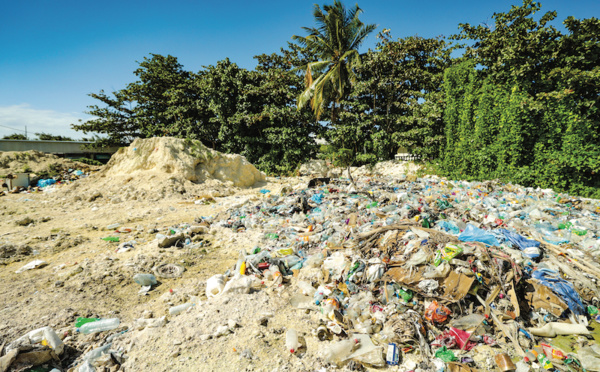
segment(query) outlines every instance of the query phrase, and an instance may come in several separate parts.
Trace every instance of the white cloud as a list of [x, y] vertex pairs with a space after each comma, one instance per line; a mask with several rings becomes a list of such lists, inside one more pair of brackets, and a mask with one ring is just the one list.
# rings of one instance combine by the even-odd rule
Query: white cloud
[[[70, 137], [74, 139], [79, 139], [84, 136], [83, 132], [74, 131], [70, 128], [70, 124], [77, 123], [79, 119], [85, 119], [83, 114], [68, 113], [51, 110], [36, 109], [27, 104], [19, 104], [21, 105], [0, 106], [0, 137], [14, 133], [23, 133], [26, 125], [29, 139], [35, 139], [35, 133], [45, 133]], [[5, 127], [10, 127], [18, 130], [9, 129]]]

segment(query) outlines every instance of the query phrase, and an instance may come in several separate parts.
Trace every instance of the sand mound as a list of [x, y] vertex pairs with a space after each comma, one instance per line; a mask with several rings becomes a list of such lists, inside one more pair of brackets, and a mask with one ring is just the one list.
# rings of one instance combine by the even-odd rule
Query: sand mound
[[140, 173], [156, 172], [177, 177], [196, 183], [201, 183], [209, 179], [215, 179], [225, 182], [232, 182], [235, 187], [248, 187], [265, 180], [265, 175], [259, 171], [242, 156], [233, 154], [224, 154], [207, 148], [199, 141], [181, 139], [169, 137], [157, 137], [146, 139], [136, 139], [128, 148], [122, 148], [112, 156], [104, 171], [107, 176], [129, 175], [133, 176]]
[[146, 139], [137, 139], [128, 147], [119, 149], [111, 158], [107, 165], [99, 172], [66, 188], [64, 193], [76, 195], [83, 199], [91, 201], [100, 198], [109, 199], [114, 203], [126, 200], [155, 200], [173, 197], [207, 198], [231, 195], [236, 188], [253, 186], [266, 180], [265, 174], [259, 171], [242, 156], [233, 154], [224, 154], [207, 148], [199, 141], [181, 139], [169, 137], [158, 137]]

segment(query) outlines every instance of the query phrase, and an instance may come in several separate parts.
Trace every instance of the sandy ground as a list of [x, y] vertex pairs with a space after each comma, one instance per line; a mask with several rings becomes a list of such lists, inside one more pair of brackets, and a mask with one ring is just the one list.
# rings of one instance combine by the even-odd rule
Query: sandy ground
[[[239, 234], [229, 229], [215, 228], [202, 237], [203, 245], [197, 248], [158, 248], [155, 238], [156, 232], [183, 223], [193, 224], [196, 218], [215, 216], [229, 208], [250, 198], [257, 200], [261, 197], [258, 189], [265, 188], [276, 192], [286, 185], [303, 181], [297, 178], [290, 182], [271, 178], [267, 183], [240, 190], [234, 195], [217, 199], [214, 203], [203, 205], [183, 198], [148, 202], [144, 200], [129, 200], [118, 203], [100, 197], [92, 202], [79, 198], [67, 198], [59, 186], [56, 192], [8, 195], [0, 198], [0, 242], [4, 253], [0, 269], [0, 344], [7, 343], [36, 328], [50, 326], [65, 338], [65, 344], [71, 348], [71, 360], [94, 346], [99, 336], [77, 334], [73, 325], [77, 317], [121, 318], [122, 329], [132, 328], [135, 319], [151, 314], [155, 318], [167, 315], [169, 307], [191, 301], [197, 305], [186, 313], [168, 319], [167, 326], [125, 333], [116, 343], [127, 351], [128, 359], [124, 370], [182, 371], [218, 370], [314, 370], [315, 359], [290, 355], [285, 349], [285, 329], [295, 325], [301, 326], [300, 332], [309, 333], [311, 321], [316, 325], [319, 317], [290, 307], [288, 303], [295, 289], [285, 286], [268, 288], [248, 294], [221, 297], [208, 301], [204, 293], [205, 280], [214, 274], [223, 273], [234, 264], [240, 249], [250, 250], [259, 243], [261, 235], [257, 231]], [[181, 264], [186, 270], [181, 278], [160, 279], [147, 296], [137, 295], [140, 288], [131, 278], [137, 273], [151, 273], [154, 266], [164, 263]], [[121, 242], [135, 240], [134, 249], [123, 253], [115, 253], [119, 243], [100, 240], [108, 236], [119, 236]], [[220, 325], [227, 325], [231, 319], [237, 323], [231, 334], [206, 340]], [[35, 259], [44, 260], [48, 266], [16, 274], [18, 269]], [[106, 226], [115, 223], [133, 229], [131, 233], [116, 234]], [[20, 226], [27, 217], [34, 221], [25, 226]], [[313, 342], [313, 337], [304, 337], [305, 342]]]
[[[108, 356], [99, 359], [99, 371], [215, 371], [238, 370], [261, 371], [309, 371], [335, 369], [323, 359], [323, 351], [332, 341], [319, 341], [312, 333], [323, 316], [315, 309], [296, 309], [289, 302], [298, 292], [296, 285], [274, 285], [270, 282], [257, 283], [249, 294], [227, 294], [209, 299], [205, 295], [206, 280], [216, 274], [223, 274], [236, 263], [240, 250], [250, 251], [264, 242], [264, 230], [254, 228], [239, 232], [212, 224], [207, 233], [194, 237], [192, 244], [184, 247], [159, 248], [156, 236], [182, 224], [195, 225], [204, 220], [220, 221], [228, 216], [226, 211], [249, 201], [258, 202], [265, 197], [259, 190], [268, 189], [272, 195], [306, 186], [310, 177], [266, 178], [239, 155], [211, 154], [199, 144], [190, 145], [177, 139], [145, 139], [116, 154], [108, 165], [94, 175], [63, 185], [54, 186], [44, 192], [12, 194], [0, 197], [0, 347], [37, 328], [51, 326], [67, 346], [59, 363], [45, 367], [60, 366], [62, 371], [74, 371], [83, 354], [103, 344], [107, 337], [121, 332], [110, 348], [126, 355], [121, 365], [111, 362]], [[61, 169], [77, 166], [63, 159], [49, 158], [43, 153], [0, 153], [3, 171], [17, 171], [29, 164], [38, 164], [33, 171], [45, 170], [51, 162]], [[135, 274], [150, 273], [160, 264], [178, 264], [186, 269], [180, 278], [161, 278], [147, 295], [137, 294], [141, 287], [132, 280]], [[75, 322], [78, 317], [119, 318], [122, 324], [116, 330], [88, 335], [76, 332]], [[372, 173], [400, 175], [415, 171], [415, 166], [390, 162], [371, 169], [353, 169], [356, 176]], [[297, 329], [304, 347], [293, 355], [285, 348], [285, 332], [291, 328]], [[164, 316], [167, 324], [156, 327], [140, 327], [138, 319], [159, 319]], [[169, 307], [193, 302], [193, 307], [179, 315], [169, 315]], [[43, 260], [46, 266], [17, 273], [20, 268], [35, 260]], [[122, 242], [131, 242], [134, 248], [124, 252], [116, 252]], [[240, 188], [249, 177], [256, 181], [252, 187]], [[119, 243], [101, 240], [110, 236], [119, 238]], [[113, 224], [129, 232], [115, 233]]]

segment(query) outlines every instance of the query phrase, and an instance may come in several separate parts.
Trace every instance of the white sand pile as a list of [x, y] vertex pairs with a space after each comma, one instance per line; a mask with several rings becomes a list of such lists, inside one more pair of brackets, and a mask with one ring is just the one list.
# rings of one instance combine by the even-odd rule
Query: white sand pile
[[234, 154], [225, 154], [209, 149], [199, 141], [181, 139], [169, 137], [155, 137], [147, 139], [136, 139], [128, 148], [122, 148], [114, 154], [103, 172], [108, 176], [128, 175], [133, 176], [141, 174], [156, 173], [167, 177], [172, 175], [196, 183], [201, 183], [209, 179], [215, 179], [225, 182], [232, 182], [235, 187], [245, 187], [252, 186], [257, 182], [265, 181], [265, 175], [259, 171], [242, 156]]
[[199, 141], [165, 137], [157, 137], [145, 139], [136, 139], [129, 147], [120, 149], [114, 154], [102, 171], [70, 186], [65, 192], [77, 194], [84, 199], [93, 199], [99, 192], [104, 199], [109, 198], [115, 202], [126, 200], [155, 200], [172, 197], [209, 197], [225, 196], [236, 192], [235, 188], [254, 186], [266, 180], [265, 174], [259, 171], [242, 156], [233, 154], [225, 154], [209, 149]]

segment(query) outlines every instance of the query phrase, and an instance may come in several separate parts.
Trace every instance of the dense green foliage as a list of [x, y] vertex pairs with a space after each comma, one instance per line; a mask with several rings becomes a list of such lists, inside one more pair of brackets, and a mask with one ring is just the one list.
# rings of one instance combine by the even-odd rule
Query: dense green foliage
[[441, 175], [463, 179], [497, 179], [537, 187], [548, 187], [581, 195], [600, 197], [600, 95], [600, 20], [593, 18], [579, 20], [572, 17], [563, 20], [564, 32], [553, 26], [557, 15], [554, 11], [538, 16], [541, 5], [530, 0], [503, 13], [494, 13], [490, 25], [459, 24], [459, 34], [446, 39], [411, 36], [393, 40], [388, 29], [379, 32], [377, 48], [359, 55], [358, 48], [376, 27], [360, 22], [361, 9], [357, 6], [346, 8], [340, 1], [334, 0], [332, 5], [314, 6], [315, 27], [305, 27], [306, 36], [292, 36], [296, 40], [278, 53], [256, 56], [257, 66], [252, 70], [243, 69], [227, 58], [196, 72], [186, 71], [175, 57], [152, 54], [144, 59], [134, 73], [137, 80], [110, 94], [102, 92], [89, 94], [100, 102], [86, 111], [97, 118], [72, 126], [78, 130], [102, 135], [95, 138], [96, 145], [128, 145], [135, 137], [172, 136], [202, 140], [204, 144], [219, 151], [239, 153], [268, 173], [289, 174], [301, 163], [317, 155], [316, 138], [328, 141], [319, 154], [342, 166], [366, 164], [391, 159], [401, 150], [431, 161]]
[[14, 133], [12, 134], [3, 136], [2, 139], [13, 140], [27, 140], [27, 137], [23, 134]]
[[556, 189], [582, 195], [600, 197], [600, 113], [597, 108], [599, 101], [600, 75], [600, 21], [593, 19], [580, 21], [570, 18], [564, 22], [568, 33], [562, 34], [548, 24], [556, 15], [551, 12], [545, 14], [536, 22], [533, 16], [540, 8], [539, 4], [527, 0], [522, 7], [513, 7], [510, 12], [495, 14], [493, 31], [487, 27], [463, 25], [458, 38], [475, 41], [466, 51], [467, 60], [446, 70], [444, 81], [444, 90], [447, 106], [444, 114], [446, 141], [441, 167], [442, 174], [455, 178], [480, 179], [496, 178], [525, 185]]
[[35, 133], [36, 137], [37, 135], [38, 140], [57, 141], [75, 141], [70, 137], [58, 135], [54, 135], [46, 133], [40, 132], [42, 133]]
[[264, 171], [271, 173], [290, 173], [301, 163], [314, 156], [316, 149], [314, 134], [320, 133], [320, 126], [308, 110], [297, 110], [295, 103], [303, 84], [303, 77], [294, 70], [307, 63], [313, 56], [303, 48], [291, 44], [279, 54], [257, 56], [258, 64], [255, 71], [249, 71], [226, 59], [195, 73], [185, 71], [174, 56], [153, 55], [140, 63], [140, 68], [134, 72], [139, 79], [109, 96], [103, 92], [90, 95], [101, 101], [105, 106], [91, 106], [87, 113], [98, 118], [72, 126], [76, 130], [105, 134], [103, 138], [96, 142], [94, 146], [125, 146], [136, 137], [171, 136], [201, 140], [206, 145], [220, 151], [242, 154]]

